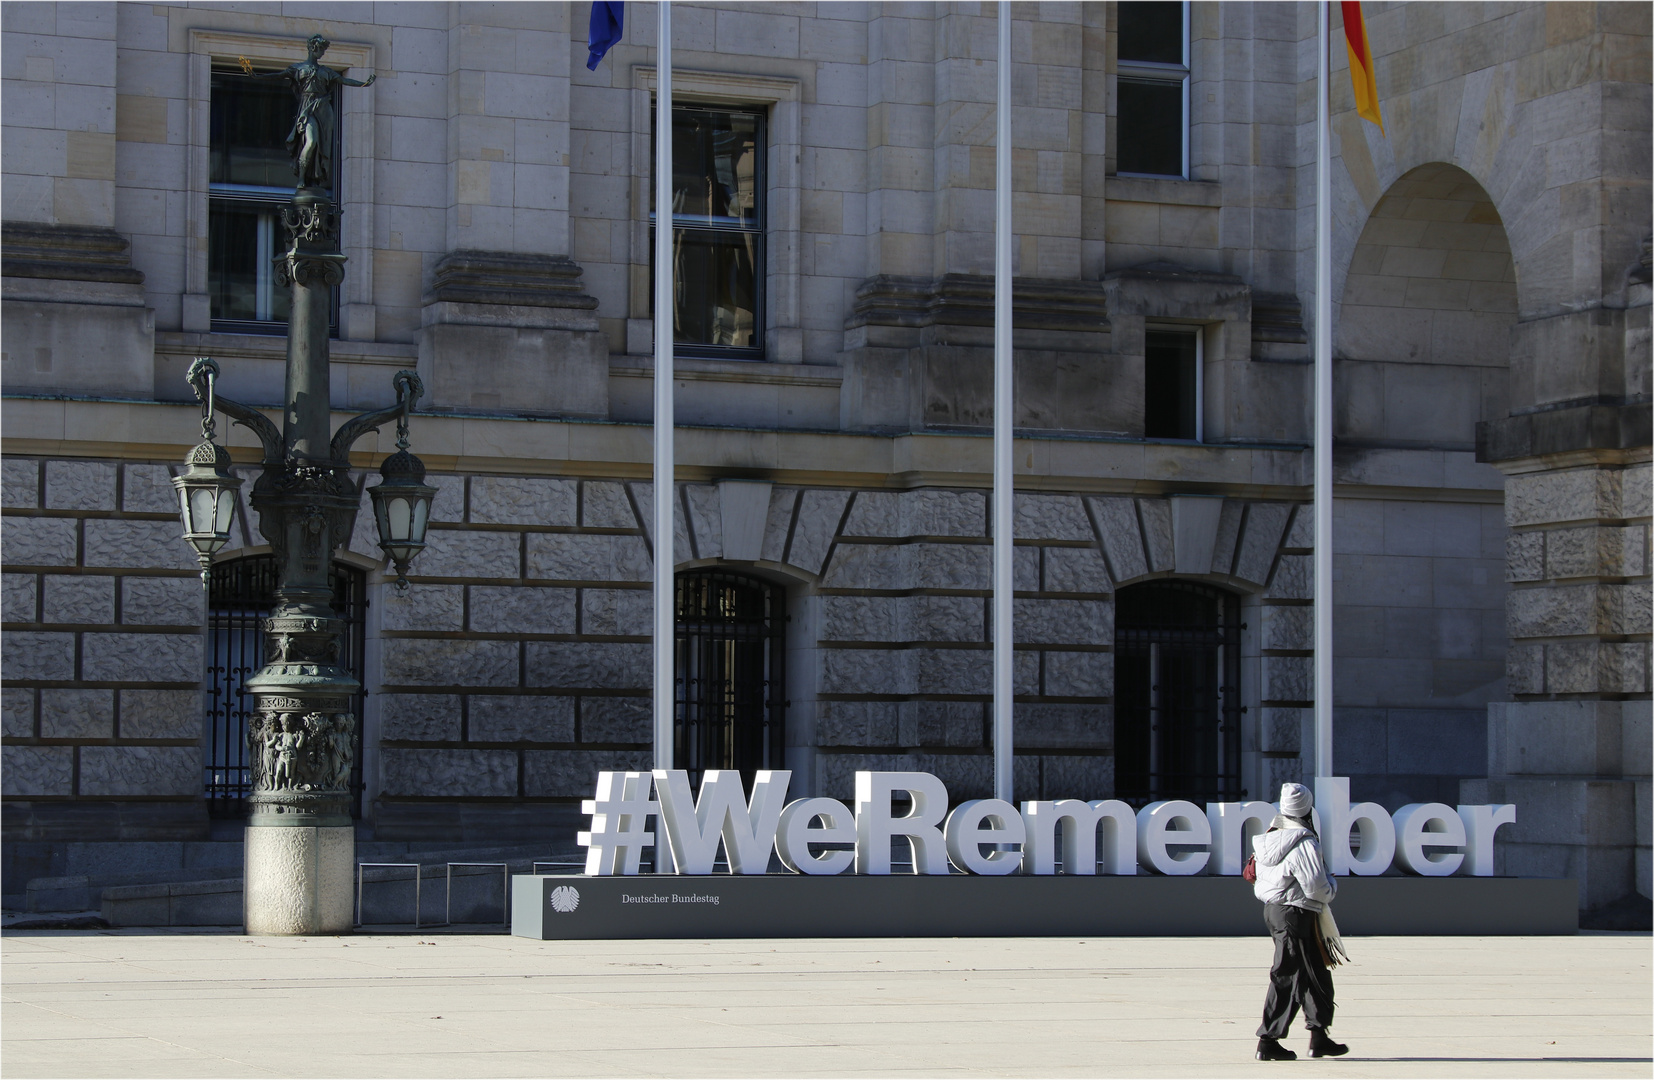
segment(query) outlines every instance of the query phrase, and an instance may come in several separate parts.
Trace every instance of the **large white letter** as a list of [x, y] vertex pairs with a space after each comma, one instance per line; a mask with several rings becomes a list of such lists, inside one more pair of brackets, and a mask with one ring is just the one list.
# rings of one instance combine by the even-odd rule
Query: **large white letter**
[[1011, 804], [1001, 799], [967, 800], [949, 814], [945, 827], [946, 847], [952, 863], [962, 871], [991, 876], [1002, 876], [1016, 872], [1021, 858], [1020, 851], [1000, 850], [983, 853], [980, 847], [985, 844], [1022, 844], [1027, 836], [1023, 820]]
[[1457, 812], [1463, 823], [1467, 834], [1462, 872], [1469, 876], [1492, 876], [1494, 871], [1493, 854], [1494, 836], [1499, 826], [1514, 823], [1516, 819], [1516, 808], [1514, 804], [1491, 805], [1458, 805]]
[[790, 771], [758, 771], [750, 805], [746, 799], [738, 770], [706, 770], [697, 802], [691, 804], [686, 770], [653, 770], [668, 843], [679, 874], [712, 874], [718, 843], [722, 839], [731, 874], [765, 874], [790, 778]]
[[1116, 875], [1135, 875], [1137, 871], [1136, 850], [1136, 817], [1129, 805], [1119, 800], [1097, 800], [1089, 803], [1073, 799], [1051, 802], [1025, 802], [1022, 806], [1026, 837], [1023, 848], [1022, 873], [1034, 875], [1049, 875], [1055, 872], [1056, 831], [1060, 824], [1062, 831], [1062, 866], [1065, 874], [1095, 875], [1097, 866], [1096, 843], [1098, 826], [1103, 827], [1105, 873]]
[[[841, 802], [828, 798], [805, 798], [787, 805], [781, 814], [776, 840], [777, 852], [782, 863], [791, 871], [810, 875], [835, 875], [847, 869], [854, 861], [854, 850], [837, 850], [811, 853], [808, 846], [813, 843], [854, 843], [856, 839], [855, 825], [848, 808]], [[817, 817], [823, 819], [824, 827], [812, 827]]]
[[[1379, 804], [1366, 802], [1351, 806], [1349, 802], [1349, 782], [1347, 777], [1317, 777], [1315, 781], [1315, 806], [1323, 826], [1321, 833], [1322, 847], [1329, 874], [1353, 873], [1364, 876], [1381, 875], [1391, 866], [1395, 849], [1395, 828], [1389, 813]], [[1352, 827], [1360, 831], [1360, 855], [1351, 850], [1350, 838]]]
[[[907, 837], [912, 851], [914, 873], [940, 875], [948, 874], [948, 863], [942, 833], [937, 827], [947, 809], [947, 793], [942, 781], [933, 775], [919, 772], [856, 772], [856, 873], [889, 875], [891, 842], [897, 836]], [[913, 805], [910, 814], [893, 819], [891, 815], [891, 798], [895, 791], [904, 791], [911, 797]]]
[[1241, 874], [1250, 850], [1251, 839], [1266, 830], [1278, 809], [1272, 804], [1260, 801], [1250, 801], [1238, 803], [1206, 803], [1206, 812], [1212, 838], [1212, 873], [1223, 876], [1236, 876]]
[[1210, 845], [1211, 829], [1206, 818], [1195, 804], [1182, 800], [1169, 800], [1150, 804], [1137, 814], [1137, 836], [1139, 861], [1147, 868], [1166, 875], [1185, 876], [1199, 874], [1210, 859], [1210, 851], [1186, 852], [1174, 855], [1167, 851], [1169, 845]]
[[[1465, 826], [1453, 808], [1441, 803], [1406, 804], [1395, 812], [1393, 819], [1397, 838], [1396, 858], [1405, 870], [1423, 876], [1450, 876], [1458, 870], [1464, 859], [1461, 852], [1430, 853], [1426, 848], [1459, 847], [1465, 843]], [[1439, 828], [1429, 828], [1439, 824]]]
[[588, 847], [586, 870], [587, 875], [634, 875], [638, 874], [642, 847], [655, 845], [655, 835], [645, 829], [648, 816], [659, 814], [659, 805], [649, 797], [652, 780], [650, 774], [638, 771], [600, 771], [593, 800], [582, 800], [582, 813], [591, 815], [591, 829], [577, 833], [577, 845]]

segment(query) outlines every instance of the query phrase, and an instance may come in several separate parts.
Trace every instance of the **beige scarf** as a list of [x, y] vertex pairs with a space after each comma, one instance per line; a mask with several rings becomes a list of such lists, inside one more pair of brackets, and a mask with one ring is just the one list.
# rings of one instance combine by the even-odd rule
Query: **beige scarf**
[[1323, 907], [1318, 917], [1318, 928], [1317, 939], [1321, 949], [1323, 959], [1328, 969], [1351, 962], [1345, 949], [1329, 904]]

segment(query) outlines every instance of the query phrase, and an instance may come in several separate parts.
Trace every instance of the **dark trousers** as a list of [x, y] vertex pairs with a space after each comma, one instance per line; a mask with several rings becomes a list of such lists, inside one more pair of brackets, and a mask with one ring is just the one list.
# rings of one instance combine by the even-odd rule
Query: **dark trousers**
[[1297, 907], [1281, 904], [1265, 904], [1264, 917], [1275, 947], [1262, 1022], [1257, 1032], [1260, 1038], [1283, 1039], [1301, 1005], [1306, 1027], [1312, 1030], [1330, 1028], [1334, 1013], [1334, 989], [1331, 974], [1323, 960], [1317, 938], [1317, 914]]

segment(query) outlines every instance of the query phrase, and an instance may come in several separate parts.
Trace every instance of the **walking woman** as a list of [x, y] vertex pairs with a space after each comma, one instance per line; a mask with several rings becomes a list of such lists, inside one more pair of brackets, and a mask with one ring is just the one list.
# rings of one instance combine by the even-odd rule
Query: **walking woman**
[[1310, 1057], [1335, 1057], [1348, 1053], [1348, 1046], [1333, 1041], [1327, 1033], [1334, 1016], [1334, 983], [1323, 955], [1319, 926], [1320, 913], [1336, 894], [1336, 882], [1328, 876], [1317, 832], [1311, 823], [1312, 795], [1302, 784], [1286, 783], [1281, 788], [1280, 811], [1265, 834], [1254, 841], [1255, 896], [1265, 904], [1264, 917], [1274, 943], [1274, 954], [1256, 1054], [1257, 1060], [1295, 1060], [1297, 1055], [1280, 1044], [1301, 1006], [1310, 1036]]

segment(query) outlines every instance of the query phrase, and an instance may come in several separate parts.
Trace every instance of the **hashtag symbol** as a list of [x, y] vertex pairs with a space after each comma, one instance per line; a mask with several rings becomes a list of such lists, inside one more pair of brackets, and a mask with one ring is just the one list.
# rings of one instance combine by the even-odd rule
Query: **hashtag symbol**
[[595, 799], [582, 800], [582, 812], [591, 816], [591, 829], [577, 833], [577, 843], [588, 848], [585, 872], [589, 875], [637, 875], [643, 847], [653, 846], [655, 838], [645, 827], [647, 816], [659, 814], [659, 804], [651, 799], [653, 779], [651, 772], [604, 771], [599, 773]]

